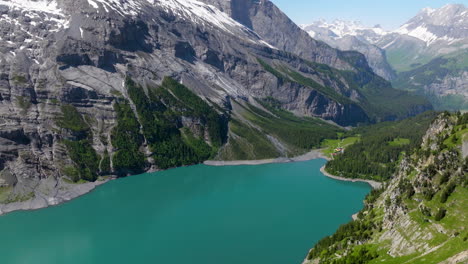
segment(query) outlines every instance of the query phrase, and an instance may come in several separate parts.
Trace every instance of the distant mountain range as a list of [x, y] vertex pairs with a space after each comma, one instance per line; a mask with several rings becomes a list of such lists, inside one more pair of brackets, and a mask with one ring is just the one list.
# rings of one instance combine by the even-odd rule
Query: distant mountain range
[[394, 86], [400, 89], [415, 91], [427, 95], [437, 108], [453, 110], [460, 109], [468, 109], [468, 57], [468, 10], [463, 4], [449, 4], [438, 9], [426, 8], [421, 11], [413, 18], [396, 30], [387, 32], [378, 25], [371, 27], [365, 27], [361, 23], [338, 20], [328, 23], [324, 21], [318, 21], [311, 24], [302, 26], [313, 38], [321, 40], [338, 49], [359, 51], [365, 55], [370, 65], [377, 74], [388, 80], [393, 81]]

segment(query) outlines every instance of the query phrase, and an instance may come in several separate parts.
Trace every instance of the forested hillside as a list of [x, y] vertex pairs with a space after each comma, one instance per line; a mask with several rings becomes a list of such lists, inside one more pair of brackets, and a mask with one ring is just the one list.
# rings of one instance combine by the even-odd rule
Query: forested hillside
[[360, 127], [347, 132], [343, 137], [360, 137], [356, 143], [346, 147], [344, 153], [334, 156], [334, 159], [328, 162], [326, 166], [326, 171], [334, 175], [350, 178], [360, 178], [381, 181], [389, 179], [394, 172], [402, 157], [403, 153], [410, 153], [421, 144], [423, 136], [431, 123], [438, 114], [435, 112], [426, 112], [416, 117], [394, 122], [385, 122], [369, 126]]

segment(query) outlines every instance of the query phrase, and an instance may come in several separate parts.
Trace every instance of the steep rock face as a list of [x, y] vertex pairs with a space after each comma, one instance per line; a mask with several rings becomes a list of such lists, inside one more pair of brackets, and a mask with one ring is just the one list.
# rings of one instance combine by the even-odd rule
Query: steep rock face
[[347, 61], [342, 59], [338, 50], [334, 49], [323, 43], [310, 38], [308, 34], [287, 17], [275, 4], [268, 0], [231, 0], [227, 1], [215, 0], [204, 0], [202, 1], [219, 7], [237, 21], [253, 30], [266, 41], [279, 49], [296, 54], [303, 58], [319, 63], [325, 64], [338, 69], [346, 70], [350, 70], [354, 67]]

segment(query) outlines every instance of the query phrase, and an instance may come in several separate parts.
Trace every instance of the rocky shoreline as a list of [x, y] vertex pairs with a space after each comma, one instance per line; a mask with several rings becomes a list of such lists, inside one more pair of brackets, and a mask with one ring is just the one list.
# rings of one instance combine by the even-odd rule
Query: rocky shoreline
[[320, 170], [325, 176], [338, 180], [352, 182], [363, 182], [367, 183], [374, 189], [381, 189], [383, 184], [379, 182], [371, 180], [357, 179], [353, 179], [336, 176], [329, 173], [325, 171], [325, 166], [322, 166]]
[[88, 193], [95, 189], [95, 188], [108, 182], [114, 178], [108, 178], [110, 179], [97, 180], [99, 181], [80, 184], [69, 183], [62, 181], [57, 182], [57, 186], [50, 195], [44, 196], [41, 192], [37, 191], [34, 192], [34, 198], [30, 199], [26, 201], [15, 202], [4, 204], [0, 204], [0, 216], [14, 211], [27, 210], [35, 210], [57, 205], [61, 204]]

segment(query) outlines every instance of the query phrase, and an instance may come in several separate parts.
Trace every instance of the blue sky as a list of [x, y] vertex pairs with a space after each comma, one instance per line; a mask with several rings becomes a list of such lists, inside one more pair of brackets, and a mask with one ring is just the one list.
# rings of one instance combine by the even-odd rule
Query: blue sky
[[450, 3], [461, 3], [468, 7], [468, 0], [459, 0], [455, 2], [446, 0], [270, 0], [277, 5], [293, 20], [298, 24], [306, 24], [322, 18], [330, 21], [335, 19], [356, 20], [363, 22], [366, 26], [372, 26], [376, 24], [380, 24], [387, 29], [395, 29], [417, 14], [418, 11], [425, 7], [437, 8]]

